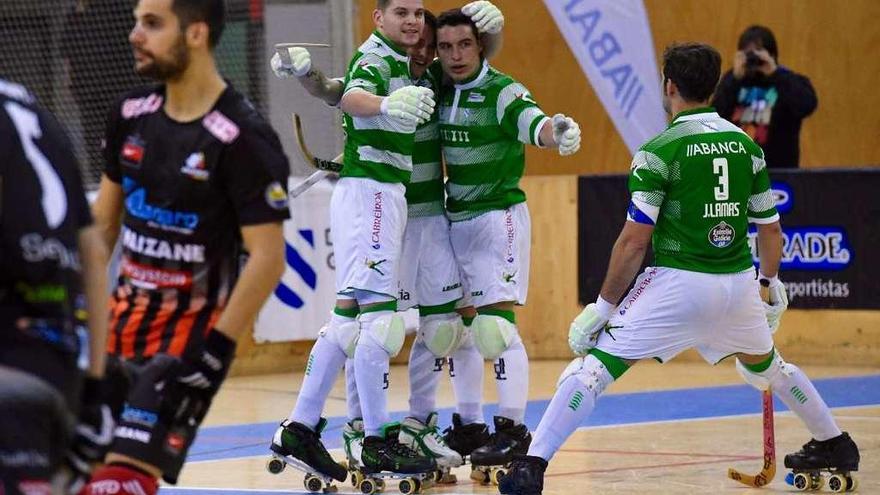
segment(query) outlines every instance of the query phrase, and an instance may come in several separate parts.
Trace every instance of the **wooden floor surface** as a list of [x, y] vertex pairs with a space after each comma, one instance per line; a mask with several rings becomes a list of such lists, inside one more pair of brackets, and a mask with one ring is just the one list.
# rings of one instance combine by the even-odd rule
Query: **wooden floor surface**
[[[713, 405], [706, 406], [706, 413], [671, 419], [661, 414], [662, 404], [657, 404], [657, 421], [650, 421], [653, 405], [637, 412], [643, 417], [638, 422], [584, 427], [576, 431], [549, 465], [544, 494], [725, 494], [792, 493], [796, 490], [782, 482], [785, 474], [781, 459], [784, 454], [798, 449], [810, 436], [798, 419], [789, 412], [776, 413], [776, 438], [779, 461], [777, 477], [768, 487], [753, 490], [725, 478], [728, 466], [757, 474], [761, 465], [760, 393], [747, 394], [752, 413], [729, 415], [712, 414]], [[168, 494], [304, 493], [301, 473], [289, 469], [277, 476], [267, 473], [265, 464], [271, 428], [288, 414], [295, 400], [302, 374], [232, 377], [220, 392], [205, 423], [204, 431], [221, 432], [212, 456], [188, 462], [177, 487], [162, 487]], [[622, 409], [641, 392], [673, 393], [668, 397], [697, 397], [707, 390], [728, 390], [707, 388], [742, 384], [730, 362], [713, 367], [700, 363], [671, 363], [664, 365], [645, 362], [635, 367], [609, 389], [606, 401], [621, 400]], [[850, 432], [861, 448], [860, 494], [880, 494], [880, 478], [876, 475], [880, 462], [880, 402], [862, 403], [855, 407], [835, 407], [834, 412], [842, 428]], [[546, 400], [552, 396], [557, 376], [566, 363], [542, 361], [531, 364], [530, 401]], [[876, 379], [880, 369], [807, 366], [802, 368], [814, 379], [843, 378]], [[425, 493], [497, 493], [496, 487], [475, 485], [469, 478], [467, 467], [458, 469], [459, 484], [433, 487]], [[407, 406], [406, 368], [394, 367], [388, 405], [392, 411], [404, 411]], [[325, 415], [329, 417], [345, 415], [343, 382], [339, 379], [329, 399]], [[450, 384], [443, 378], [438, 396], [438, 407], [448, 408], [454, 405]], [[487, 366], [484, 390], [486, 403], [496, 402], [491, 366]], [[236, 425], [262, 424], [262, 433], [224, 433], [238, 431]], [[357, 493], [348, 483], [340, 485], [340, 493]], [[334, 449], [330, 453], [342, 460], [342, 450]], [[384, 492], [398, 493], [393, 483]]]

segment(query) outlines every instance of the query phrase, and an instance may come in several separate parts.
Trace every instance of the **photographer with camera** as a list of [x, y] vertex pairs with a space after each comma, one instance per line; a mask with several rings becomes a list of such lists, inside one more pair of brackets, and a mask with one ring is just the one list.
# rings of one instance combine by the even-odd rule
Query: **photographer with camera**
[[778, 52], [775, 37], [767, 27], [756, 25], [748, 28], [740, 35], [732, 69], [725, 73], [717, 89], [712, 103], [721, 117], [731, 121], [740, 127], [764, 150], [767, 166], [771, 168], [797, 168], [799, 164], [799, 136], [802, 120], [811, 114], [817, 107], [817, 96], [808, 78], [778, 64]]

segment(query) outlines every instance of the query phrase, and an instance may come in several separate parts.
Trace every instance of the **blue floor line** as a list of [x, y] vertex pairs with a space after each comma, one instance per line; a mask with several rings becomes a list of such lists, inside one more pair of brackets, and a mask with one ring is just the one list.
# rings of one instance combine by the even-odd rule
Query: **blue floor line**
[[[748, 385], [726, 386], [615, 394], [601, 397], [594, 412], [581, 426], [599, 426], [633, 424], [658, 421], [706, 418], [760, 413], [761, 401], [758, 392]], [[268, 454], [268, 444], [279, 423], [268, 422], [202, 428], [188, 456], [189, 461], [206, 461]], [[873, 405], [880, 405], [880, 374], [866, 376], [819, 379], [814, 382], [825, 401], [831, 408]], [[341, 429], [347, 418], [331, 417], [322, 437], [328, 448], [341, 448]], [[548, 400], [528, 402], [524, 423], [534, 430], [548, 404]], [[453, 408], [442, 408], [440, 412], [441, 424], [448, 424]], [[497, 403], [484, 406], [485, 417], [489, 420], [497, 411]], [[392, 412], [393, 420], [402, 420], [406, 412]], [[776, 411], [786, 411], [786, 407], [776, 398], [775, 405]], [[252, 495], [260, 492], [246, 492]]]

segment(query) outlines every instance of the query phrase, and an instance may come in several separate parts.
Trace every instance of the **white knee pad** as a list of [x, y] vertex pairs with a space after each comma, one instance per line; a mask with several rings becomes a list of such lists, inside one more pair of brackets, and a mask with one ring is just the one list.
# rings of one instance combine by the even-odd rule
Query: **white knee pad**
[[405, 337], [405, 323], [402, 316], [398, 313], [389, 313], [376, 318], [364, 328], [362, 330], [372, 341], [381, 347], [392, 357], [396, 356], [400, 351], [403, 345]]
[[461, 317], [457, 314], [445, 314], [441, 315], [432, 315], [421, 318], [418, 333], [418, 337], [432, 353], [438, 358], [442, 358], [450, 356], [459, 347], [464, 331], [464, 325]]
[[797, 368], [793, 365], [785, 362], [777, 350], [770, 365], [764, 372], [756, 373], [748, 369], [741, 363], [739, 359], [736, 359], [736, 368], [743, 378], [745, 382], [762, 391], [770, 388], [773, 381], [778, 377], [780, 373], [786, 376], [790, 376]]
[[348, 358], [352, 358], [360, 335], [360, 323], [356, 320], [336, 325], [328, 324], [321, 328], [319, 333], [320, 337], [327, 338], [338, 345], [343, 351]]
[[475, 317], [471, 326], [475, 345], [482, 356], [487, 359], [491, 360], [495, 360], [507, 349], [516, 343], [521, 341], [519, 336], [517, 327], [504, 318], [497, 316], [480, 314]]
[[615, 380], [612, 376], [603, 363], [593, 355], [587, 355], [587, 356], [575, 358], [565, 369], [562, 373], [557, 383], [557, 388], [568, 379], [576, 379], [582, 382], [585, 387], [597, 398]]

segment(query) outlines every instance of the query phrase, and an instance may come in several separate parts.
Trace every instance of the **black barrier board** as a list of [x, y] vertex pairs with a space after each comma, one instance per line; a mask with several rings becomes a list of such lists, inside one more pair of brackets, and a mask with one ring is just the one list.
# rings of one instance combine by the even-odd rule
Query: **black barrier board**
[[[828, 170], [783, 170], [770, 172], [772, 186], [781, 217], [784, 235], [783, 257], [780, 277], [786, 283], [791, 308], [814, 309], [880, 309], [880, 265], [874, 261], [880, 249], [880, 169], [832, 169]], [[611, 249], [625, 220], [629, 197], [625, 175], [580, 176], [578, 206], [579, 242], [579, 301], [584, 304], [595, 300], [606, 272]], [[758, 261], [755, 244], [756, 234], [752, 225], [749, 236], [756, 265]], [[649, 265], [654, 257], [649, 251], [644, 265]]]

